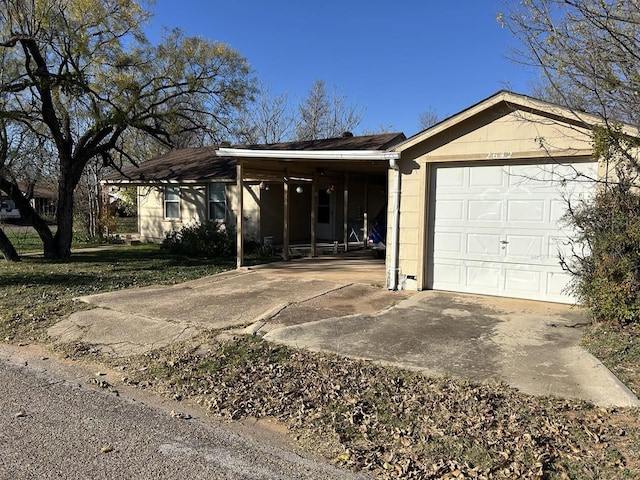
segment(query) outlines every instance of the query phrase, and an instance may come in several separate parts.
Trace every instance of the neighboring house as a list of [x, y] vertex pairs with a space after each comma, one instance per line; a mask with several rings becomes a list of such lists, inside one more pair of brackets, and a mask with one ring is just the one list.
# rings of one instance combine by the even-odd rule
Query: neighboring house
[[[29, 199], [30, 204], [39, 215], [53, 219], [56, 215], [57, 203], [55, 191], [47, 187], [38, 185], [30, 187], [24, 184], [19, 185], [21, 190]], [[0, 219], [7, 219], [16, 220], [21, 218], [21, 213], [15, 206], [15, 202], [7, 196], [0, 196]]]
[[40, 216], [51, 219], [55, 219], [57, 212], [57, 193], [55, 189], [42, 185], [35, 185], [31, 192], [23, 186], [23, 192], [29, 192], [30, 194], [30, 201], [31, 205]]
[[[178, 150], [125, 171], [125, 176], [111, 176], [109, 184], [138, 184], [141, 239], [159, 242], [169, 230], [209, 218], [234, 224], [240, 237], [266, 238], [283, 247], [283, 257], [288, 260], [291, 246], [297, 242], [310, 244], [310, 254], [315, 256], [322, 241], [336, 242], [342, 250], [365, 241], [366, 233], [375, 222], [386, 226], [387, 288], [392, 289], [434, 289], [571, 303], [572, 299], [565, 290], [570, 277], [560, 266], [559, 252], [568, 253], [567, 238], [571, 233], [560, 226], [568, 201], [592, 196], [596, 178], [606, 176], [592, 159], [591, 130], [599, 119], [521, 95], [502, 91], [408, 139], [401, 133], [231, 148], [207, 148]], [[238, 242], [238, 266], [243, 264], [242, 242]], [[237, 211], [242, 211], [243, 222], [237, 222]]]

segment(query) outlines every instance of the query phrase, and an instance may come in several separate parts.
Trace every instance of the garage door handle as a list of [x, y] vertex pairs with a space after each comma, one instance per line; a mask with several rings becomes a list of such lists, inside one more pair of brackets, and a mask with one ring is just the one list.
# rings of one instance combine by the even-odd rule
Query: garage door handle
[[505, 245], [509, 243], [507, 240], [502, 240], [499, 242], [503, 245]]

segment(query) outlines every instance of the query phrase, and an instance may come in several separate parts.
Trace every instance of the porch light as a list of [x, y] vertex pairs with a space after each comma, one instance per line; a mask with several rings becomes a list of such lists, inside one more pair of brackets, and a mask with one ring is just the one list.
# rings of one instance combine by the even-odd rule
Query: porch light
[[303, 187], [301, 186], [297, 186], [296, 188], [296, 192], [299, 194], [303, 193]]
[[335, 189], [335, 187], [336, 186], [332, 185], [326, 190], [327, 194], [331, 194], [334, 193]]
[[261, 190], [269, 190], [269, 186], [263, 181], [262, 180], [259, 184], [260, 191]]

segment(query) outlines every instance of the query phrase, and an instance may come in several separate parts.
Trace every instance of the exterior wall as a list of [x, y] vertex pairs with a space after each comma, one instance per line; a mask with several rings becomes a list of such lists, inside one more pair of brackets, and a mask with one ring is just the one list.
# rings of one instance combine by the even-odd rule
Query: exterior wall
[[[146, 242], [161, 243], [169, 232], [179, 230], [183, 228], [206, 220], [208, 216], [207, 184], [200, 184], [196, 185], [182, 185], [180, 191], [180, 219], [164, 219], [164, 185], [156, 186], [139, 186], [137, 190], [138, 200], [139, 229], [141, 241]], [[245, 238], [258, 237], [260, 220], [259, 207], [259, 189], [255, 186], [245, 186], [244, 202]], [[237, 213], [235, 209], [237, 198], [237, 188], [235, 184], [226, 184], [228, 221], [231, 226], [236, 224]]]
[[[548, 162], [550, 157], [561, 158], [585, 158], [591, 150], [590, 131], [529, 113], [517, 111], [498, 118], [487, 116], [468, 120], [401, 152], [401, 159], [398, 163], [402, 172], [400, 202], [399, 253], [399, 288], [421, 289], [426, 286], [426, 257], [428, 249], [427, 221], [430, 193], [427, 186], [432, 165], [437, 163], [458, 162], [513, 162], [540, 159]], [[389, 192], [392, 192], [393, 172], [389, 172]], [[391, 235], [391, 227], [388, 225], [388, 239]], [[389, 208], [388, 219], [393, 215]], [[390, 194], [389, 201], [391, 209], [392, 199]], [[391, 264], [388, 256], [387, 265]]]
[[[399, 264], [398, 281], [399, 288], [416, 289], [416, 281], [420, 275], [420, 267], [422, 260], [423, 241], [424, 213], [424, 201], [423, 182], [426, 168], [424, 164], [417, 166], [412, 160], [400, 160], [398, 163], [401, 176], [400, 199], [399, 205], [400, 221], [398, 236], [399, 245], [398, 254]], [[388, 192], [390, 192], [387, 214], [388, 221], [387, 230], [387, 239], [391, 238], [393, 211], [393, 185], [395, 173], [391, 170], [388, 176]], [[387, 265], [390, 265], [391, 248], [387, 248]]]
[[428, 157], [441, 157], [445, 160], [457, 161], [470, 160], [494, 160], [518, 158], [533, 158], [546, 156], [545, 150], [551, 151], [556, 155], [573, 155], [577, 152], [591, 151], [591, 143], [590, 132], [586, 129], [571, 126], [533, 114], [517, 111], [455, 137], [455, 139], [433, 149], [428, 152]]

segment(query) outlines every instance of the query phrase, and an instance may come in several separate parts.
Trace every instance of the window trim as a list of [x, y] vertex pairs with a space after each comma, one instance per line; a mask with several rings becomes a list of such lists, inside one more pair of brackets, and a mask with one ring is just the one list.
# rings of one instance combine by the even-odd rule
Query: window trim
[[[224, 223], [226, 223], [228, 218], [228, 211], [227, 207], [228, 203], [227, 192], [226, 188], [227, 186], [226, 182], [209, 182], [207, 186], [207, 217], [209, 221]], [[217, 186], [221, 186], [224, 199], [224, 201], [216, 201], [212, 200], [211, 192], [214, 185]], [[224, 212], [224, 218], [213, 218], [212, 214], [214, 209], [212, 209], [212, 204], [222, 204]]]
[[[163, 191], [163, 218], [166, 220], [181, 220], [181, 187], [178, 185], [165, 185]], [[167, 206], [170, 204], [177, 204], [178, 210], [178, 215], [175, 217], [171, 217], [166, 214], [168, 213]], [[168, 200], [167, 197], [168, 197], [167, 193], [170, 188], [176, 192], [177, 192], [177, 200]]]

